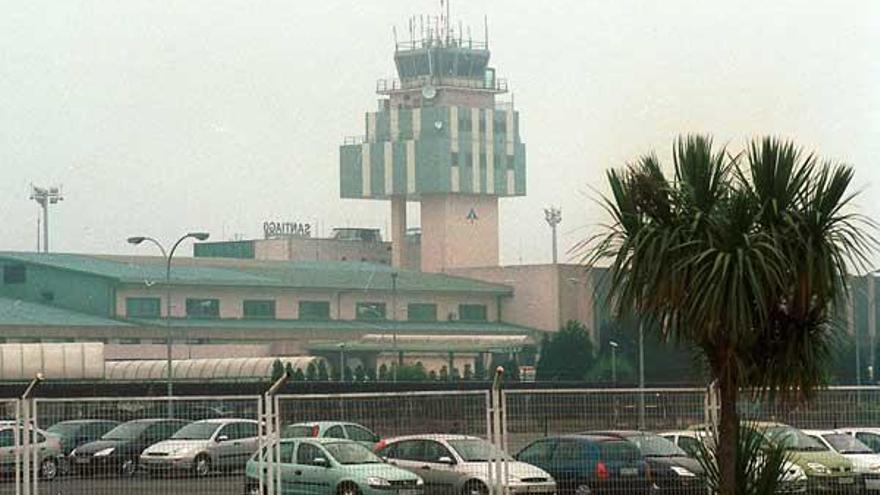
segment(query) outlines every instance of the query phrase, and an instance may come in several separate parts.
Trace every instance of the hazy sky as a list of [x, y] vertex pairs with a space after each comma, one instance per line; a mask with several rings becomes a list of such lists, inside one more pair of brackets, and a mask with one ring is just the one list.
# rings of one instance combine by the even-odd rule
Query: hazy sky
[[[146, 254], [147, 247], [134, 249], [123, 242], [128, 235], [149, 234], [165, 240], [191, 229], [208, 230], [217, 241], [238, 234], [258, 238], [265, 219], [317, 221], [324, 226], [388, 226], [387, 203], [338, 199], [338, 147], [345, 136], [363, 134], [364, 111], [376, 109], [375, 81], [394, 76], [392, 25], [402, 28], [411, 13], [437, 13], [438, 0], [287, 1], [56, 1], [12, 0], [0, 8], [0, 250], [33, 250], [36, 242], [37, 205], [27, 199], [29, 184], [63, 184], [66, 200], [52, 212], [51, 248], [56, 251]], [[452, 13], [482, 35], [483, 15], [488, 15], [492, 64], [508, 81], [521, 115], [521, 132], [527, 148], [528, 197], [502, 200], [502, 262], [543, 262], [550, 259], [549, 232], [541, 208], [553, 203], [563, 207], [562, 248], [585, 236], [602, 216], [590, 187], [604, 187], [603, 171], [653, 149], [666, 158], [673, 137], [682, 132], [707, 132], [739, 148], [748, 137], [768, 133], [791, 137], [825, 156], [855, 164], [863, 211], [879, 220], [880, 136], [880, 3], [876, 1], [613, 1], [457, 0]]]

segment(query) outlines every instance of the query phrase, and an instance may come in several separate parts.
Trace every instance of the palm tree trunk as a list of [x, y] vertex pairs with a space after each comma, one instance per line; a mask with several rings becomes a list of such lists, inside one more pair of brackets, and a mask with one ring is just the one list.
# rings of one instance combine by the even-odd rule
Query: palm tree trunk
[[718, 445], [717, 450], [719, 459], [720, 489], [720, 495], [736, 495], [736, 460], [739, 430], [739, 419], [736, 406], [738, 395], [737, 380], [727, 372], [719, 382], [720, 420], [719, 418]]

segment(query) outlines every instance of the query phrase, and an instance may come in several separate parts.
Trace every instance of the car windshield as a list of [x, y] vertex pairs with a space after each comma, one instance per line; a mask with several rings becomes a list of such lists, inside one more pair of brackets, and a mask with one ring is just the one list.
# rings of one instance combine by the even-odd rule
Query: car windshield
[[448, 444], [452, 447], [465, 462], [486, 462], [491, 459], [508, 460], [513, 460], [510, 456], [491, 444], [481, 439], [468, 439], [448, 440]]
[[650, 457], [687, 457], [687, 453], [671, 441], [658, 435], [652, 435], [643, 434], [626, 437], [626, 439], [636, 445], [643, 456]]
[[361, 444], [350, 442], [337, 442], [323, 445], [329, 454], [340, 464], [345, 465], [368, 464], [378, 464], [384, 462], [371, 451]]
[[211, 438], [214, 433], [221, 425], [220, 423], [210, 422], [195, 422], [185, 426], [176, 432], [171, 438], [174, 440], [206, 440]]
[[823, 435], [823, 438], [838, 452], [842, 454], [870, 454], [874, 452], [871, 449], [863, 443], [850, 435], [835, 433]]
[[83, 426], [81, 423], [56, 423], [47, 429], [47, 433], [48, 432], [61, 437], [66, 437], [70, 436], [75, 435], [78, 430]]
[[777, 426], [766, 429], [766, 435], [772, 443], [789, 451], [825, 451], [830, 450], [817, 440], [807, 435], [801, 431], [795, 428], [787, 426]]
[[137, 421], [124, 423], [114, 428], [108, 432], [101, 438], [105, 440], [128, 440], [136, 438], [142, 434], [146, 429], [154, 424], [153, 422]]

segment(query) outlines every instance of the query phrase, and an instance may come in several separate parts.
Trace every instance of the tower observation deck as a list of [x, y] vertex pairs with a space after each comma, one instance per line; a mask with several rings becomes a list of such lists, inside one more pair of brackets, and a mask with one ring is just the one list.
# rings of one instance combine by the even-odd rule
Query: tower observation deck
[[[475, 42], [439, 25], [436, 30], [429, 29], [417, 39], [395, 43], [394, 58], [398, 78], [378, 80], [376, 90], [380, 97], [377, 111], [365, 114], [365, 135], [346, 139], [340, 150], [340, 189], [342, 198], [391, 200], [393, 257], [395, 265], [402, 263], [403, 250], [400, 245], [406, 229], [406, 201], [421, 202], [422, 269], [427, 271], [466, 266], [489, 266], [498, 264], [498, 198], [526, 195], [525, 147], [519, 136], [519, 114], [510, 102], [498, 102], [495, 97], [507, 92], [507, 81], [496, 77], [495, 69], [489, 66], [490, 54], [487, 41]], [[412, 19], [409, 32], [414, 35]]]

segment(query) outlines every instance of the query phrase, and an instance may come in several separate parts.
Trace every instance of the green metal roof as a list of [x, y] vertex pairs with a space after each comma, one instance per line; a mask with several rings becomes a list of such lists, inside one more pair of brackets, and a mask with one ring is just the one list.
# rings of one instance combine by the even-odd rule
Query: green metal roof
[[[175, 328], [206, 328], [220, 330], [274, 330], [311, 331], [387, 332], [392, 331], [403, 333], [490, 334], [532, 335], [537, 330], [507, 323], [450, 321], [432, 322], [336, 320], [254, 319], [230, 319], [173, 318], [170, 325]], [[129, 319], [133, 323], [146, 325], [165, 326], [165, 319]]]
[[115, 320], [95, 316], [46, 305], [10, 298], [0, 297], [0, 326], [39, 326], [43, 327], [54, 326], [84, 327], [93, 326], [106, 327], [110, 326], [121, 327], [131, 327], [131, 324]]
[[[172, 284], [183, 285], [276, 287], [327, 290], [367, 290], [390, 291], [392, 287], [392, 273], [398, 273], [397, 287], [400, 292], [459, 292], [504, 295], [512, 293], [512, 289], [508, 286], [448, 275], [405, 270], [396, 270], [386, 265], [358, 262], [331, 262], [219, 260], [207, 258], [183, 258], [176, 260], [171, 273]], [[52, 253], [0, 252], [0, 259], [33, 264], [98, 276], [129, 284], [162, 284], [166, 278], [164, 260], [159, 257], [121, 257]]]

